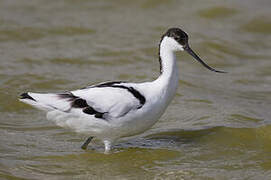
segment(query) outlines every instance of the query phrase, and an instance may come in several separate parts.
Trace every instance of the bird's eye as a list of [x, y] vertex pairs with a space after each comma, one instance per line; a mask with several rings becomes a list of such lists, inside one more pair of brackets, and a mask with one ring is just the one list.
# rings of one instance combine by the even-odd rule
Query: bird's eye
[[183, 45], [187, 44], [187, 43], [186, 39], [181, 38], [180, 40], [179, 38], [179, 43]]

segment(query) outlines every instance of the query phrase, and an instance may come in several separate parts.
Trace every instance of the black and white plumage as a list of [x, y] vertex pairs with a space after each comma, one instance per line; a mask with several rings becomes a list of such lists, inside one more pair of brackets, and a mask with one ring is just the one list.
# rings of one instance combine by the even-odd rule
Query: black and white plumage
[[175, 95], [178, 85], [178, 69], [176, 64], [175, 51], [181, 51], [185, 50], [206, 67], [210, 70], [217, 72], [221, 72], [210, 67], [201, 60], [191, 49], [188, 44], [188, 36], [185, 32], [178, 28], [170, 28], [162, 37], [159, 46], [159, 52], [160, 68], [161, 74], [157, 79], [151, 82], [140, 83], [116, 82], [106, 82], [73, 91], [61, 93], [32, 93], [30, 92], [21, 94], [20, 101], [31, 105], [47, 112], [47, 118], [62, 127], [69, 128], [79, 133], [83, 133], [90, 136], [81, 148], [85, 149], [93, 137], [102, 140], [105, 145], [105, 152], [109, 152], [114, 142], [121, 138], [135, 135], [145, 131], [155, 124], [161, 116]]

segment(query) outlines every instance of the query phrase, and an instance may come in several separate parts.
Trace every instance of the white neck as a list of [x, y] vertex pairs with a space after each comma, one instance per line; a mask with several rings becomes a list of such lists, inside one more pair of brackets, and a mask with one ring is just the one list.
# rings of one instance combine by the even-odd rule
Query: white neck
[[172, 39], [170, 38], [164, 37], [160, 44], [159, 53], [161, 60], [160, 58], [161, 73], [159, 77], [153, 82], [158, 86], [156, 86], [159, 90], [161, 94], [161, 98], [165, 98], [166, 104], [167, 106], [173, 98], [176, 92], [178, 85], [179, 76], [178, 75], [178, 68], [176, 62], [175, 50], [172, 44]]

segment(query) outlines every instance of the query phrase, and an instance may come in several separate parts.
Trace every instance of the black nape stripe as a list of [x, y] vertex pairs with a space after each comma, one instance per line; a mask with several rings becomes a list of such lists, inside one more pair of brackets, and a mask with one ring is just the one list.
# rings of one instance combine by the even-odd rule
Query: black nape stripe
[[19, 96], [21, 96], [20, 99], [30, 99], [34, 101], [37, 101], [35, 99], [31, 97], [28, 93], [23, 93]]
[[159, 45], [159, 49], [158, 53], [159, 57], [160, 70], [160, 74], [164, 73], [163, 72], [163, 66], [161, 56], [160, 54], [161, 44], [164, 38], [164, 37], [168, 36], [166, 37], [171, 37], [173, 38], [180, 44], [184, 47], [187, 47], [188, 45], [188, 37], [187, 33], [178, 28], [170, 28], [166, 33], [162, 35]]

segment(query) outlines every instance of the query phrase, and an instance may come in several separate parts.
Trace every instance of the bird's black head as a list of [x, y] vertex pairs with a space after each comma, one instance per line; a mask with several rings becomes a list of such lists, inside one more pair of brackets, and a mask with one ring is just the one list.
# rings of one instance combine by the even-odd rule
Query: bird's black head
[[178, 28], [170, 28], [164, 35], [164, 36], [171, 37], [172, 38], [180, 44], [185, 49], [186, 46], [188, 46], [188, 37], [187, 33], [182, 30]]
[[[160, 44], [160, 49], [163, 41], [164, 42], [163, 45], [168, 48], [174, 51], [183, 51], [183, 50], [190, 54], [192, 56], [205, 67], [210, 70], [215, 72], [222, 73], [226, 73], [223, 71], [219, 71], [209, 66], [191, 49], [189, 45], [188, 40], [189, 39], [187, 33], [182, 30], [179, 28], [169, 28], [166, 33], [162, 36]], [[160, 51], [159, 52], [160, 54]]]

